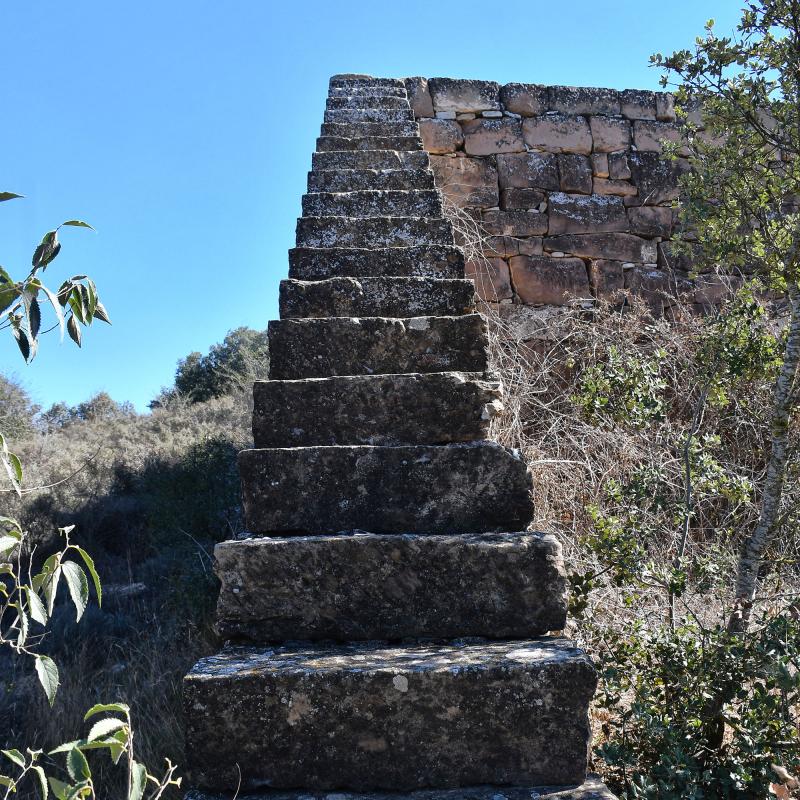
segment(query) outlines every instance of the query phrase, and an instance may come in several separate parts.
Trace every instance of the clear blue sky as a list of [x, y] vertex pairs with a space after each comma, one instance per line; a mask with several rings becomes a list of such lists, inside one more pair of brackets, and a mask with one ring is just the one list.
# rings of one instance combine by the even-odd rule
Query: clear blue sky
[[728, 0], [615, 0], [462, 2], [452, 5], [406, 0], [397, 4], [380, 2], [229, 0], [139, 0], [127, 3], [104, 0], [0, 0], [0, 189], [23, 193], [28, 199], [0, 204], [0, 264], [20, 276], [43, 232], [74, 216], [91, 222], [99, 231], [64, 230], [62, 253], [48, 270], [52, 284], [69, 274], [86, 273], [94, 277], [115, 325], [98, 324], [86, 333], [82, 352], [50, 333], [33, 364], [25, 367], [9, 335], [0, 340], [0, 372], [15, 373], [39, 403], [78, 402], [100, 389], [143, 410], [162, 385], [171, 384], [177, 359], [194, 350], [204, 351], [237, 325], [263, 328], [277, 313], [277, 283], [284, 277], [311, 154], [322, 117], [329, 75], [343, 71], [385, 76], [445, 76], [553, 84], [656, 88], [659, 75], [647, 66], [649, 54], [688, 46], [710, 16], [727, 32], [735, 23], [741, 3]]

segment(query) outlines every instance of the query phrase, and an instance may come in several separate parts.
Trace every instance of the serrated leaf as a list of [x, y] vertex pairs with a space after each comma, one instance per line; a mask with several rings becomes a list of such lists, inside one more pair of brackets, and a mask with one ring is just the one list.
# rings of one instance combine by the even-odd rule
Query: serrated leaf
[[130, 713], [130, 708], [127, 704], [121, 703], [113, 703], [109, 704], [96, 704], [87, 711], [84, 716], [84, 721], [86, 721], [96, 714], [105, 712], [122, 714], [128, 717]]
[[17, 791], [16, 790], [16, 783], [13, 779], [8, 776], [0, 774], [0, 786], [5, 786], [13, 792]]
[[68, 752], [76, 746], [83, 744], [83, 740], [74, 740], [69, 742], [66, 742], [49, 751], [48, 750], [48, 755], [55, 755], [63, 752], [64, 753]]
[[69, 785], [53, 777], [48, 777], [48, 782], [53, 793], [58, 800], [64, 800], [69, 790]]
[[48, 796], [48, 780], [43, 768], [37, 765], [33, 766], [33, 770], [37, 777], [37, 780], [41, 797], [41, 800], [47, 800]]
[[46, 625], [48, 618], [47, 610], [35, 590], [29, 588], [27, 591], [28, 600], [30, 611], [30, 615], [33, 620], [42, 625]]
[[135, 760], [131, 762], [131, 779], [130, 790], [128, 800], [141, 800], [146, 785], [147, 773], [144, 766]]
[[85, 756], [78, 747], [74, 747], [68, 752], [66, 760], [67, 770], [71, 778], [75, 781], [82, 781], [91, 777], [91, 771]]
[[70, 561], [66, 561], [61, 564], [64, 577], [72, 600], [76, 610], [76, 621], [80, 620], [88, 604], [89, 594], [89, 588], [86, 574], [82, 567], [75, 562]]
[[18, 347], [26, 362], [30, 360], [31, 356], [31, 344], [27, 334], [21, 327], [18, 321], [15, 322], [12, 318], [12, 333], [17, 343]]
[[77, 546], [75, 548], [83, 560], [92, 579], [96, 593], [98, 602], [98, 606], [102, 606], [102, 587], [100, 578], [92, 558], [85, 550]]
[[104, 322], [108, 324], [112, 324], [109, 316], [107, 311], [101, 302], [98, 300], [95, 310], [94, 314], [95, 318], [99, 319]]
[[79, 325], [77, 323], [73, 307], [73, 314], [69, 318], [67, 325], [67, 331], [71, 339], [81, 348], [81, 342], [82, 336]]
[[127, 723], [117, 718], [109, 717], [98, 721], [91, 728], [87, 738], [89, 742], [93, 742], [106, 736], [111, 733], [124, 727]]
[[83, 221], [79, 220], [70, 220], [62, 223], [61, 227], [66, 226], [81, 227], [90, 229], [94, 231], [95, 229], [89, 224]]
[[15, 749], [1, 750], [0, 752], [16, 765], [24, 769], [25, 767], [25, 759], [22, 753]]
[[12, 604], [17, 609], [18, 617], [18, 630], [17, 645], [22, 646], [27, 641], [29, 629], [29, 616], [21, 602]]
[[46, 295], [57, 317], [60, 331], [60, 337], [63, 342], [65, 326], [64, 316], [57, 295], [42, 283], [38, 282], [39, 286]]
[[36, 340], [41, 326], [41, 309], [37, 299], [31, 295], [27, 290], [23, 294], [23, 301], [25, 309], [27, 325], [31, 340]]
[[10, 200], [25, 197], [22, 195], [11, 192], [0, 192], [0, 202], [2, 202]]
[[59, 684], [59, 678], [58, 669], [55, 663], [50, 657], [43, 655], [36, 655], [35, 668], [40, 682], [51, 706], [53, 705]]

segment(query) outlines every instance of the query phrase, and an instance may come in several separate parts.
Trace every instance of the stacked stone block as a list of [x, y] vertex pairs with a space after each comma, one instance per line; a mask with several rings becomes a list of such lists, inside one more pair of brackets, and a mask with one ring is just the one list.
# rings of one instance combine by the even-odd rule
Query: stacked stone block
[[568, 640], [547, 633], [564, 628], [566, 587], [560, 547], [552, 536], [525, 531], [532, 518], [529, 475], [519, 455], [485, 439], [490, 418], [501, 408], [501, 388], [487, 371], [487, 335], [450, 223], [446, 220], [402, 81], [339, 75], [331, 80], [327, 109], [290, 258], [289, 278], [281, 286], [281, 319], [270, 324], [271, 378], [254, 385], [254, 449], [240, 453], [246, 535], [217, 546], [217, 569], [222, 581], [216, 621], [226, 647], [195, 665], [185, 681], [187, 749], [195, 800], [234, 796], [295, 799], [325, 795], [378, 798], [399, 791], [418, 798], [609, 798], [601, 784], [587, 779], [588, 707], [597, 680], [590, 660]]

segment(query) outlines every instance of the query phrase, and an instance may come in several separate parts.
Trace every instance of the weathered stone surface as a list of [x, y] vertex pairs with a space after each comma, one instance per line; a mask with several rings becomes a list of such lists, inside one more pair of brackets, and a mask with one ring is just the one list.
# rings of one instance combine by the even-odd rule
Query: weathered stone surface
[[387, 123], [414, 122], [412, 111], [406, 107], [389, 109], [377, 108], [343, 108], [327, 110], [324, 114], [324, 123], [342, 124], [347, 123]]
[[609, 158], [607, 153], [593, 153], [592, 158], [592, 164], [593, 174], [598, 177], [609, 178]]
[[477, 159], [442, 156], [431, 156], [430, 160], [437, 186], [448, 198], [458, 206], [485, 207], [497, 206], [499, 201], [498, 178], [497, 168], [487, 159]]
[[523, 153], [511, 155], [501, 155], [497, 158], [499, 185], [504, 188], [536, 189], [550, 191], [558, 191], [560, 187], [557, 156], [547, 153]]
[[598, 233], [596, 234], [570, 234], [547, 237], [544, 241], [545, 249], [552, 252], [563, 252], [583, 257], [616, 260], [625, 262], [656, 263], [656, 243], [625, 233]]
[[490, 441], [436, 446], [350, 446], [244, 450], [238, 455], [242, 482], [245, 529], [254, 534], [301, 533], [330, 533], [357, 529], [380, 533], [453, 533], [522, 530], [531, 522], [533, 511], [530, 493], [530, 476], [522, 457]]
[[592, 180], [593, 176], [591, 162], [587, 156], [576, 154], [566, 153], [557, 156], [558, 160], [560, 180], [560, 187], [563, 192], [576, 192], [589, 195], [592, 191]]
[[409, 151], [422, 150], [422, 142], [418, 135], [412, 136], [361, 136], [357, 137], [325, 136], [318, 137], [316, 143], [316, 152], [341, 151], [377, 151], [386, 150]]
[[621, 102], [621, 114], [629, 119], [656, 119], [656, 106], [655, 93], [651, 91], [641, 90], [625, 90], [620, 94]]
[[483, 643], [419, 644], [406, 647], [366, 643], [326, 647], [311, 645], [269, 648], [233, 647], [201, 660], [186, 677], [184, 687], [188, 764], [196, 786], [214, 789], [240, 786], [246, 791], [266, 784], [275, 788], [407, 790], [477, 784], [579, 784], [584, 780], [590, 734], [587, 707], [596, 685], [596, 672], [589, 659], [566, 639], [551, 639]]
[[589, 119], [593, 141], [594, 152], [613, 152], [629, 148], [631, 136], [631, 126], [629, 120], [613, 117], [594, 116]]
[[[662, 143], [665, 141], [678, 143], [685, 142], [685, 138], [680, 126], [674, 123], [638, 120], [634, 122], [634, 142], [638, 151], [661, 153], [663, 149]], [[679, 154], [685, 156], [689, 154], [688, 148], [684, 145], [678, 150]]]
[[674, 97], [671, 93], [659, 92], [655, 96], [656, 104], [656, 116], [658, 120], [668, 122], [675, 122], [677, 118], [675, 111], [674, 101]]
[[522, 302], [528, 304], [541, 304], [564, 305], [577, 298], [590, 298], [591, 293], [586, 268], [583, 262], [577, 258], [553, 258], [546, 256], [527, 257], [523, 256], [516, 256], [509, 259], [513, 283]]
[[608, 163], [609, 173], [608, 175], [611, 179], [620, 180], [630, 179], [632, 174], [629, 164], [627, 152], [620, 152], [608, 154]]
[[406, 138], [419, 136], [419, 124], [415, 121], [349, 121], [347, 122], [324, 122], [321, 128], [321, 137], [359, 138], [368, 137], [393, 137]]
[[492, 235], [520, 237], [537, 236], [545, 234], [548, 229], [548, 215], [535, 211], [510, 211], [488, 210], [481, 213], [481, 225], [484, 231]]
[[383, 89], [390, 88], [405, 91], [405, 87], [403, 81], [399, 79], [387, 78], [379, 78], [368, 75], [343, 74], [344, 75], [334, 75], [329, 80], [329, 92], [340, 90], [345, 90], [355, 88], [378, 88]]
[[630, 224], [630, 232], [642, 236], [668, 238], [672, 235], [674, 211], [671, 207], [653, 206], [630, 207], [627, 212]]
[[548, 109], [547, 87], [534, 84], [511, 83], [503, 86], [500, 91], [500, 97], [503, 104], [508, 111], [525, 116], [537, 116], [545, 113]]
[[277, 379], [414, 372], [465, 371], [478, 373], [486, 369], [486, 346], [484, 321], [478, 314], [448, 317], [419, 317], [404, 319], [375, 317], [311, 319], [270, 321], [269, 326], [270, 358], [270, 378]]
[[652, 268], [639, 267], [625, 271], [625, 288], [631, 292], [643, 298], [655, 314], [660, 315], [675, 302], [675, 297], [678, 292], [678, 287], [671, 273]]
[[397, 96], [329, 96], [326, 102], [326, 110], [349, 109], [371, 109], [400, 110], [404, 111], [409, 110], [409, 105], [406, 98]]
[[430, 153], [437, 154], [443, 154], [452, 153], [459, 149], [464, 143], [464, 137], [460, 126], [456, 121], [439, 119], [421, 119], [419, 125], [424, 149]]
[[569, 233], [590, 233], [627, 231], [629, 224], [622, 198], [605, 196], [597, 194], [585, 195], [554, 193], [549, 197], [549, 235]]
[[392, 170], [361, 170], [326, 170], [308, 173], [308, 191], [313, 192], [346, 192], [364, 190], [413, 189], [434, 189], [433, 173], [430, 169], [407, 170], [400, 169]]
[[464, 134], [464, 147], [467, 154], [482, 156], [503, 153], [523, 152], [526, 148], [522, 136], [522, 127], [519, 120], [507, 117], [497, 119], [477, 119], [463, 122], [462, 126]]
[[298, 247], [404, 247], [424, 245], [453, 245], [452, 223], [443, 219], [401, 216], [390, 217], [352, 218], [344, 216], [318, 217], [298, 218], [296, 239]]
[[639, 191], [639, 195], [644, 205], [657, 205], [677, 199], [679, 195], [678, 182], [680, 175], [689, 169], [688, 162], [681, 159], [672, 161], [661, 158], [659, 154], [654, 152], [631, 152], [628, 157], [633, 180]]
[[416, 76], [403, 79], [408, 96], [409, 103], [414, 115], [418, 118], [428, 118], [434, 116], [434, 109], [427, 78]]
[[294, 248], [289, 251], [289, 277], [305, 280], [320, 280], [333, 277], [359, 277], [398, 276], [448, 278], [459, 278], [464, 276], [464, 256], [462, 250], [452, 245], [422, 245], [399, 248], [346, 248], [342, 247], [326, 248]]
[[469, 281], [412, 277], [368, 277], [364, 278], [338, 277], [320, 281], [283, 280], [280, 285], [279, 305], [281, 318], [336, 317], [389, 317], [450, 316], [474, 311], [474, 290]]
[[389, 149], [373, 151], [335, 151], [312, 154], [312, 170], [353, 169], [425, 169], [430, 166], [429, 157], [425, 151], [402, 152]]
[[496, 82], [445, 78], [432, 78], [428, 81], [435, 111], [472, 112], [487, 110], [501, 110], [499, 98], [499, 86]]
[[[510, 337], [520, 345], [527, 345], [542, 340], [551, 341], [559, 337], [559, 323], [564, 317], [562, 310], [557, 305], [549, 305], [533, 306], [515, 303], [499, 305], [498, 310], [503, 326], [504, 335]], [[560, 335], [563, 336], [567, 331], [563, 330]]]
[[269, 537], [224, 542], [215, 546], [215, 570], [222, 583], [217, 608], [217, 629], [222, 638], [259, 642], [330, 639], [339, 641], [480, 636], [490, 638], [528, 638], [563, 628], [566, 621], [567, 589], [560, 544], [554, 536], [537, 533], [460, 534], [452, 536], [430, 535], [380, 535], [357, 532], [331, 536]]
[[498, 302], [504, 299], [511, 299], [513, 295], [508, 264], [503, 258], [493, 257], [466, 262], [466, 276], [473, 281], [478, 297], [487, 302]]
[[384, 217], [388, 216], [403, 217], [436, 217], [442, 214], [441, 194], [434, 189], [424, 190], [378, 190], [369, 189], [347, 192], [317, 192], [304, 195], [302, 199], [303, 217]]
[[[341, 792], [329, 793], [304, 790], [292, 791], [262, 790], [255, 794], [237, 794], [238, 800], [617, 800], [616, 796], [611, 793], [598, 776], [590, 774], [580, 786], [564, 787], [527, 786], [523, 787], [494, 786], [465, 787], [453, 789], [420, 790], [403, 794], [374, 792], [366, 793]], [[233, 792], [223, 795], [191, 790], [185, 796], [185, 800], [233, 800]]]
[[608, 195], [620, 197], [634, 197], [638, 195], [638, 191], [637, 187], [627, 181], [599, 178], [595, 178], [593, 184], [593, 191], [599, 195]]
[[367, 85], [359, 86], [333, 88], [329, 90], [329, 98], [344, 97], [395, 97], [402, 98], [407, 101], [407, 94], [404, 88], [394, 87], [366, 86]]
[[661, 242], [658, 246], [658, 266], [665, 271], [675, 271], [690, 272], [694, 267], [694, 258], [692, 252], [693, 248], [688, 251], [682, 247], [677, 247], [673, 242]]
[[508, 236], [490, 236], [482, 241], [482, 251], [485, 256], [492, 257], [509, 258], [515, 255], [538, 255], [542, 253], [542, 237], [519, 238]]
[[526, 144], [535, 149], [558, 153], [565, 152], [573, 152], [588, 155], [592, 150], [592, 137], [588, 122], [584, 117], [555, 113], [551, 113], [544, 116], [525, 118], [523, 122], [523, 133]]
[[546, 200], [546, 195], [542, 190], [527, 188], [501, 188], [500, 205], [500, 209], [507, 210], [536, 209]]
[[622, 262], [599, 259], [592, 261], [589, 272], [591, 279], [592, 288], [596, 297], [603, 300], [612, 300], [624, 290], [624, 271]]
[[283, 381], [256, 381], [254, 385], [253, 435], [256, 448], [331, 445], [401, 445], [434, 444], [485, 439], [489, 421], [501, 408], [498, 383], [485, 379], [478, 373], [444, 373], [354, 376]]
[[552, 111], [575, 115], [618, 115], [620, 111], [620, 101], [619, 92], [612, 89], [586, 87], [553, 86], [548, 87], [549, 107]]

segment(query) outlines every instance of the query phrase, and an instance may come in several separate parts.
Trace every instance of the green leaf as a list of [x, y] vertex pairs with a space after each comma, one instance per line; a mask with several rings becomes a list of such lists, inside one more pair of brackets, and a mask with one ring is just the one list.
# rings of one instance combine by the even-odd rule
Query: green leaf
[[7, 271], [0, 266], [0, 314], [10, 307], [19, 294], [19, 289]]
[[147, 776], [146, 767], [135, 760], [131, 762], [131, 782], [128, 800], [141, 800], [146, 784]]
[[108, 324], [112, 324], [109, 316], [107, 311], [101, 302], [98, 299], [94, 314], [95, 318], [99, 319], [104, 322]]
[[4, 755], [16, 765], [24, 769], [25, 767], [25, 759], [22, 753], [14, 748], [9, 750], [4, 750], [0, 751]]
[[130, 708], [127, 704], [121, 703], [113, 703], [109, 704], [97, 704], [91, 707], [84, 715], [84, 721], [99, 713], [109, 712], [112, 713], [119, 713], [129, 717], [130, 712]]
[[17, 343], [19, 349], [25, 361], [30, 361], [32, 350], [31, 343], [26, 332], [21, 327], [17, 319], [16, 323], [12, 317], [12, 333]]
[[87, 759], [77, 746], [68, 751], [66, 762], [67, 770], [71, 778], [75, 781], [80, 781], [85, 780], [91, 777], [91, 771]]
[[51, 789], [57, 800], [65, 800], [67, 793], [70, 789], [69, 785], [53, 777], [48, 777], [48, 781]]
[[71, 339], [81, 348], [81, 342], [82, 336], [79, 325], [77, 323], [73, 307], [73, 314], [69, 318], [67, 325], [67, 331]]
[[67, 226], [81, 227], [90, 229], [94, 231], [95, 229], [89, 224], [83, 221], [79, 220], [70, 220], [62, 223], [60, 227]]
[[2, 202], [10, 200], [25, 197], [22, 195], [10, 192], [0, 192], [0, 202]]
[[0, 536], [0, 557], [4, 557], [8, 555], [16, 548], [19, 543], [18, 539], [12, 536]]
[[58, 320], [61, 340], [63, 340], [65, 325], [64, 316], [57, 295], [42, 283], [38, 282], [40, 287], [45, 293], [50, 303], [53, 308]]
[[69, 592], [76, 610], [76, 621], [80, 620], [88, 604], [89, 594], [89, 589], [87, 577], [82, 567], [75, 562], [69, 561], [62, 562], [62, 568]]
[[68, 752], [78, 745], [82, 745], [84, 740], [74, 740], [72, 741], [63, 743], [63, 744], [49, 751], [47, 755], [55, 755], [64, 752], [64, 753]]
[[46, 625], [48, 618], [47, 610], [36, 592], [32, 589], [28, 587], [27, 592], [28, 600], [30, 611], [30, 615], [33, 620], [42, 625]]
[[25, 307], [28, 329], [31, 339], [34, 340], [37, 338], [41, 325], [41, 310], [37, 299], [32, 296], [30, 292], [26, 290], [23, 294], [23, 302]]
[[98, 606], [102, 606], [102, 585], [92, 557], [83, 549], [81, 547], [75, 546], [75, 548], [83, 560], [89, 572], [93, 582], [97, 597], [98, 602]]
[[48, 794], [48, 780], [43, 768], [37, 765], [33, 766], [33, 770], [36, 775], [39, 786], [39, 790], [42, 800], [47, 800]]
[[91, 728], [87, 738], [89, 742], [93, 742], [121, 728], [125, 727], [126, 722], [117, 718], [109, 717], [98, 721]]
[[35, 667], [40, 682], [52, 708], [59, 685], [59, 678], [58, 669], [54, 661], [46, 655], [36, 655]]
[[16, 783], [11, 777], [0, 774], [0, 786], [5, 786], [13, 792], [17, 791], [16, 790]]

